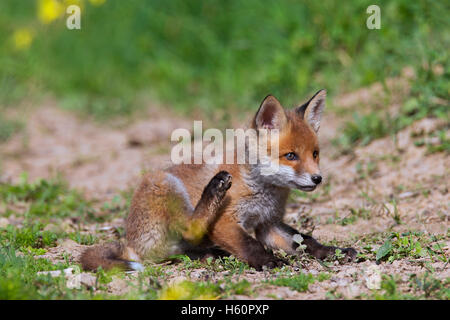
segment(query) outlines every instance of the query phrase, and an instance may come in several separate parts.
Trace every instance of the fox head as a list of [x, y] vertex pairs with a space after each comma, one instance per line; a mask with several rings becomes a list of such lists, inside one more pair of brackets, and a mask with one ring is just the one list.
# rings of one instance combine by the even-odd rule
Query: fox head
[[320, 90], [307, 102], [301, 106], [290, 110], [284, 109], [278, 100], [272, 95], [267, 96], [262, 102], [252, 122], [252, 128], [257, 129], [278, 130], [278, 168], [272, 174], [268, 175], [264, 178], [264, 182], [281, 187], [299, 189], [305, 191], [312, 191], [321, 183], [322, 178], [319, 166], [320, 153], [317, 135], [320, 125], [321, 115], [325, 106], [326, 90]]

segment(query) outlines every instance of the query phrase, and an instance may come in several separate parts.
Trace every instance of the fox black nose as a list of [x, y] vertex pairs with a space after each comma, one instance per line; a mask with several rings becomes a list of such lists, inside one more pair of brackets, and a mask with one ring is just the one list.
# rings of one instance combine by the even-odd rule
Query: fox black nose
[[322, 180], [322, 176], [317, 174], [315, 174], [311, 176], [311, 180], [317, 185], [321, 183]]

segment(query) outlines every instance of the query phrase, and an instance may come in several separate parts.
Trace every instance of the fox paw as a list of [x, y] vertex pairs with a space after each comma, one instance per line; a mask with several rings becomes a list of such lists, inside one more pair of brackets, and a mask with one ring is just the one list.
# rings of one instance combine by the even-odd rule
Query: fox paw
[[345, 258], [344, 258], [346, 262], [350, 262], [354, 261], [356, 257], [358, 252], [354, 249], [350, 247], [349, 248], [345, 248], [341, 249], [342, 253], [346, 254], [345, 255]]
[[277, 267], [281, 267], [286, 264], [287, 264], [287, 262], [281, 259], [280, 259], [273, 257], [272, 258], [266, 259], [264, 260], [266, 261], [259, 261], [255, 263], [251, 263], [249, 264], [257, 270], [257, 271], [261, 271], [264, 269], [272, 269]]
[[281, 267], [286, 264], [287, 264], [287, 262], [281, 259], [274, 259], [269, 261], [262, 267], [267, 267], [268, 269], [272, 269], [277, 267]]
[[316, 258], [321, 260], [329, 258], [335, 257], [336, 251], [338, 249], [340, 250], [341, 254], [344, 254], [338, 259], [342, 261], [343, 262], [351, 262], [355, 260], [357, 255], [357, 251], [355, 249], [348, 247], [350, 248], [343, 248], [331, 246], [323, 246], [321, 245], [313, 251], [309, 252], [312, 255]]
[[207, 187], [208, 191], [222, 199], [226, 192], [231, 186], [232, 182], [231, 183], [232, 177], [228, 172], [224, 171], [221, 171], [215, 175], [211, 180]]

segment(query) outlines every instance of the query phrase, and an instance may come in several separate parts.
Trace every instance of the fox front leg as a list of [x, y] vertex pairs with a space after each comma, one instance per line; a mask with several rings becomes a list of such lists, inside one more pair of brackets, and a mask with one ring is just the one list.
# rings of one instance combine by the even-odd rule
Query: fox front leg
[[287, 254], [298, 255], [299, 253], [298, 249], [299, 244], [293, 240], [295, 235], [300, 235], [303, 239], [303, 244], [306, 245], [306, 252], [319, 259], [324, 259], [328, 256], [335, 254], [336, 249], [340, 249], [345, 255], [348, 262], [353, 261], [357, 255], [357, 251], [352, 248], [342, 248], [331, 246], [326, 246], [321, 244], [312, 237], [301, 233], [286, 224], [279, 222], [274, 225], [257, 227], [255, 234], [257, 239], [272, 249], [283, 249]]
[[276, 257], [271, 253], [266, 251], [262, 243], [252, 237], [228, 215], [222, 215], [215, 224], [210, 234], [211, 240], [222, 249], [247, 263], [252, 267], [259, 271], [264, 267], [271, 268], [283, 266], [284, 261]]

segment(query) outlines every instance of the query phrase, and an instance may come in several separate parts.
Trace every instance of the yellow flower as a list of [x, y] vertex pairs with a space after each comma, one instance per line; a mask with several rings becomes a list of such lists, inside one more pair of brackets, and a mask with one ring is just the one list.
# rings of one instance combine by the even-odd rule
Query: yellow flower
[[207, 230], [201, 222], [195, 220], [189, 224], [185, 235], [188, 239], [194, 243], [197, 243], [201, 241]]
[[190, 300], [194, 299], [199, 300], [214, 300], [218, 298], [218, 297], [212, 289], [208, 289], [200, 290], [203, 292], [199, 292], [200, 288], [196, 288], [195, 283], [185, 280], [176, 282], [162, 289], [159, 295], [159, 300]]
[[71, 5], [77, 5], [82, 11], [83, 7], [83, 1], [81, 0], [64, 0], [64, 7], [66, 8]]
[[107, 0], [89, 0], [90, 3], [95, 6], [99, 6], [103, 5], [106, 1]]
[[38, 17], [41, 22], [45, 24], [49, 24], [50, 23], [64, 14], [64, 7], [59, 1], [55, 0], [39, 0], [38, 9]]
[[159, 297], [160, 300], [181, 300], [188, 299], [190, 298], [192, 294], [192, 290], [189, 285], [188, 286], [186, 282], [179, 282], [181, 283], [176, 283], [168, 287], [164, 288]]
[[13, 33], [12, 39], [13, 38], [14, 47], [18, 50], [24, 50], [29, 48], [32, 42], [33, 38], [33, 36], [30, 30], [26, 28], [22, 28], [17, 30]]

